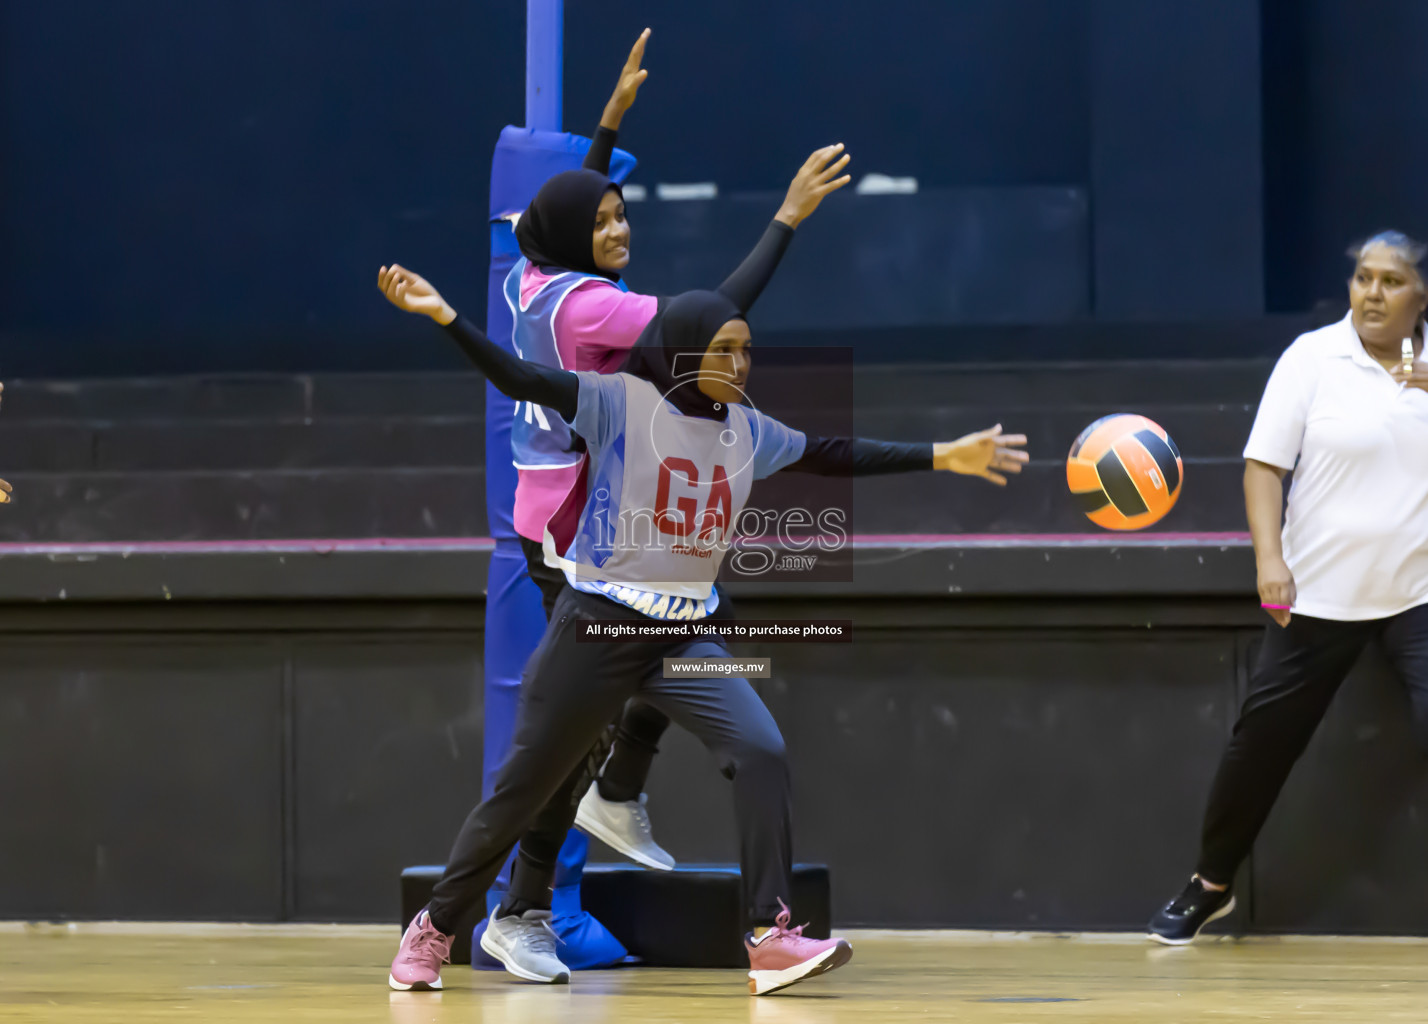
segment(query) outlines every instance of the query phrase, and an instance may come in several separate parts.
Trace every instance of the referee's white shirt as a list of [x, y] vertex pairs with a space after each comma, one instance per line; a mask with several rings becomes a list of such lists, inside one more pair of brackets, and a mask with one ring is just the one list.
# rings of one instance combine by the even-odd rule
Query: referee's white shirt
[[1243, 456], [1294, 472], [1283, 532], [1283, 551], [1298, 588], [1294, 610], [1306, 616], [1335, 620], [1363, 620], [1390, 616], [1428, 602], [1428, 392], [1400, 386], [1363, 348], [1350, 317], [1299, 337], [1281, 356], [1267, 385]]

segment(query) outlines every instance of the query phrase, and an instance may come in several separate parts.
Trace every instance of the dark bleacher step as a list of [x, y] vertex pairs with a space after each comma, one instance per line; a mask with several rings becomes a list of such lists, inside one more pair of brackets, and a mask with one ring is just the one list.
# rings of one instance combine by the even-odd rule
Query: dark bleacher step
[[756, 369], [747, 391], [749, 402], [771, 415], [799, 423], [847, 414], [855, 409], [859, 416], [927, 409], [1080, 409], [1097, 416], [1120, 411], [1144, 411], [1154, 408], [1257, 407], [1272, 364], [1264, 362], [1201, 364], [1144, 363], [1088, 367], [1082, 364], [972, 367], [938, 366], [858, 367], [851, 371], [818, 366], [798, 370], [762, 367], [756, 354]]
[[171, 377], [134, 379], [40, 380], [4, 380], [3, 415], [7, 420], [24, 419], [68, 420], [179, 419], [195, 417], [303, 417], [310, 407], [311, 381], [306, 377], [270, 375], [210, 377]]
[[446, 373], [295, 375], [247, 375], [121, 379], [47, 380], [4, 380], [3, 415], [8, 419], [94, 420], [224, 418], [274, 419], [334, 416], [482, 416], [485, 406], [486, 379], [476, 372]]
[[177, 429], [172, 422], [118, 423], [96, 432], [96, 469], [104, 471], [159, 470], [297, 469], [477, 467], [485, 464], [485, 428], [483, 420], [471, 418], [380, 419], [374, 418], [317, 419], [307, 422], [195, 421]]
[[1168, 404], [1258, 404], [1273, 362], [1257, 360], [1251, 361], [1044, 364], [986, 367], [925, 366], [866, 367], [856, 370], [856, 397], [858, 409], [1004, 404], [1008, 406], [1100, 406], [1110, 411]]
[[215, 471], [227, 470], [375, 468], [483, 466], [486, 429], [483, 420], [475, 418], [337, 418], [303, 421], [201, 419], [75, 423], [48, 421], [8, 421], [0, 416], [0, 467], [11, 472]]
[[336, 470], [240, 473], [151, 473], [3, 474], [15, 487], [15, 504], [0, 507], [0, 543], [77, 543], [135, 541], [189, 541], [292, 538], [467, 537], [487, 535], [484, 468]]
[[[914, 473], [861, 478], [853, 482], [850, 533], [945, 534], [1104, 533], [1088, 521], [1068, 493], [1063, 462], [1035, 462], [1001, 488], [980, 479], [949, 474]], [[1238, 459], [1188, 462], [1179, 503], [1157, 528], [1179, 532], [1233, 532], [1246, 530], [1242, 494], [1243, 461]], [[755, 484], [749, 503], [754, 508], [809, 508], [813, 514], [842, 503], [824, 501], [825, 490], [810, 500], [807, 479], [798, 474], [781, 474]]]
[[[485, 464], [485, 420], [474, 417], [373, 418], [347, 417], [301, 421], [192, 419], [96, 422], [12, 421], [0, 416], [0, 468], [10, 473], [373, 468], [481, 466]], [[789, 417], [792, 423], [812, 433], [849, 434], [894, 440], [951, 439], [1000, 421], [1007, 430], [1028, 433], [1030, 452], [1043, 459], [1065, 452], [1082, 429], [1104, 412], [1098, 408], [984, 407], [884, 409], [845, 417]], [[1236, 457], [1240, 453], [1254, 418], [1253, 406], [1158, 407], [1137, 410], [1164, 425], [1187, 457]]]
[[[905, 475], [856, 481], [854, 522], [872, 521], [879, 533], [1105, 533], [1089, 522], [1070, 496], [1063, 461], [1030, 465], [1020, 476], [1012, 478], [1004, 489], [974, 478], [940, 475], [931, 488], [926, 477]], [[1244, 531], [1245, 527], [1242, 491], [1243, 461], [1233, 460], [1188, 463], [1178, 504], [1156, 528], [1176, 532]]]
[[[651, 967], [747, 968], [740, 874], [734, 865], [683, 865], [671, 872], [655, 872], [624, 864], [587, 864], [581, 887], [581, 906], [605, 926], [629, 952]], [[803, 933], [813, 938], [828, 938], [831, 930], [830, 876], [826, 865], [794, 865], [793, 891], [789, 902], [797, 923], [808, 922]], [[402, 919], [403, 930], [430, 899], [431, 893], [443, 870], [439, 865], [406, 868], [401, 875]], [[483, 915], [478, 907], [459, 922], [452, 953], [452, 963], [471, 963], [472, 931]]]
[[854, 421], [857, 435], [892, 440], [948, 440], [1001, 423], [1005, 431], [1025, 433], [1028, 437], [1028, 450], [1037, 458], [1048, 460], [1067, 454], [1073, 441], [1090, 423], [1112, 412], [1133, 411], [1160, 424], [1170, 435], [1185, 458], [1239, 458], [1253, 423], [1256, 405], [1142, 406], [1130, 410], [1090, 406], [1058, 407], [1004, 407], [989, 403], [985, 406], [890, 409], [857, 412]]
[[[487, 533], [484, 511], [484, 379], [472, 373], [293, 377], [269, 376], [66, 382], [8, 382], [0, 425], [0, 474], [17, 486], [17, 503], [0, 514], [0, 539], [23, 542], [262, 539], [283, 537], [469, 536]], [[1188, 460], [1185, 493], [1161, 529], [1204, 531], [1243, 530], [1240, 450], [1269, 365], [1266, 361], [933, 367], [788, 368], [771, 357], [767, 380], [780, 401], [763, 406], [810, 430], [912, 439], [949, 438], [996, 423], [1031, 434], [1034, 464], [1004, 490], [970, 479], [916, 475], [843, 482], [854, 533], [1005, 533], [1096, 532], [1066, 493], [1062, 458], [1080, 428], [1103, 413], [1128, 409], [1151, 415], [1171, 432]], [[760, 484], [754, 500], [770, 488], [796, 500], [809, 478], [785, 475]]]
[[401, 416], [484, 417], [487, 386], [484, 376], [473, 371], [452, 373], [366, 374], [325, 375], [312, 377], [312, 415], [319, 417], [332, 416]]
[[[990, 400], [1009, 406], [1100, 406], [1109, 410], [1169, 404], [1257, 404], [1273, 362], [1264, 360], [1237, 361], [1104, 363], [1009, 363], [992, 365], [919, 365], [789, 368], [772, 365], [751, 379], [750, 395], [760, 407], [810, 409], [855, 402], [859, 409], [988, 405]], [[103, 420], [216, 418], [295, 419], [334, 416], [479, 416], [485, 408], [485, 379], [475, 372], [439, 373], [195, 377], [61, 381], [5, 380], [4, 414], [7, 419]]]
[[1077, 360], [1123, 361], [1166, 360], [1184, 361], [1276, 359], [1298, 335], [1341, 319], [1346, 310], [1332, 303], [1313, 312], [1262, 316], [1251, 320], [1229, 319], [1160, 322], [1139, 320], [1120, 322], [1090, 319], [1038, 324], [974, 323], [866, 328], [766, 329], [756, 322], [753, 335], [759, 352], [774, 348], [854, 348], [866, 363], [932, 363], [974, 365], [996, 362], [1041, 363], [1065, 361], [1071, 353]]
[[[451, 468], [222, 472], [39, 474], [7, 474], [16, 491], [16, 504], [0, 509], [0, 542], [182, 541], [287, 538], [440, 537], [484, 536], [487, 532], [483, 468]], [[1003, 489], [976, 479], [945, 474], [911, 474], [858, 479], [835, 500], [809, 503], [807, 478], [787, 473], [756, 484], [751, 500], [753, 507], [851, 507], [848, 529], [853, 533], [1096, 533], [1068, 494], [1062, 462], [1036, 462]], [[1244, 530], [1241, 460], [1189, 461], [1181, 500], [1159, 528], [1184, 532]]]
[[96, 433], [93, 427], [84, 423], [46, 420], [29, 421], [10, 417], [8, 403], [0, 413], [0, 477], [8, 479], [20, 473], [79, 472], [91, 470], [95, 462]]

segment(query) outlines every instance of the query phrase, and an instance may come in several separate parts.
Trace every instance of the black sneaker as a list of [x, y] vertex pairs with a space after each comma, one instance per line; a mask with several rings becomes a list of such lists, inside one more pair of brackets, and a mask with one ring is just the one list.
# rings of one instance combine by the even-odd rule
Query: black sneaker
[[1192, 878], [1183, 891], [1156, 913], [1149, 924], [1148, 938], [1167, 945], [1182, 945], [1190, 943], [1206, 925], [1231, 913], [1235, 907], [1235, 900], [1231, 891], [1207, 891], [1196, 876]]

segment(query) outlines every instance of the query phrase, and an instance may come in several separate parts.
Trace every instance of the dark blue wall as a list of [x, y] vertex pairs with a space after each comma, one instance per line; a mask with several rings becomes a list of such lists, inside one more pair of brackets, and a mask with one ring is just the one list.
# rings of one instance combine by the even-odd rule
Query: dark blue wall
[[[4, 0], [0, 4], [0, 151], [5, 185], [0, 204], [0, 372], [117, 372], [121, 367], [181, 370], [445, 365], [446, 353], [422, 325], [394, 316], [371, 287], [377, 264], [396, 258], [419, 269], [474, 307], [484, 295], [486, 169], [499, 126], [523, 120], [523, 3], [419, 0], [394, 8], [368, 0], [127, 0], [122, 4]], [[592, 129], [629, 43], [647, 22], [657, 29], [647, 62], [652, 75], [624, 136], [643, 161], [639, 182], [715, 180], [723, 194], [767, 190], [770, 213], [792, 172], [814, 146], [841, 139], [858, 155], [857, 170], [916, 175], [924, 187], [1082, 185], [1087, 159], [1085, 0], [982, 0], [933, 8], [916, 0], [891, 0], [877, 8], [842, 0], [811, 14], [798, 5], [738, 1], [714, 5], [568, 4], [566, 34], [567, 128]], [[1060, 317], [1085, 310], [1085, 253], [1076, 249], [1056, 267], [1066, 299], [1040, 304]], [[730, 267], [753, 238], [720, 236], [707, 262]], [[924, 271], [941, 274], [984, 250], [962, 245]], [[953, 316], [967, 305], [954, 296], [922, 304]], [[993, 295], [990, 319], [1017, 319], [1015, 307]], [[1048, 246], [1059, 253], [1084, 230], [1070, 224]], [[669, 261], [648, 245], [642, 256], [653, 267]], [[926, 319], [910, 307], [898, 310], [904, 323]], [[796, 306], [773, 322], [799, 321]], [[880, 321], [873, 307], [853, 322]]]
[[1428, 39], [1428, 5], [1418, 0], [1265, 0], [1265, 151], [1268, 306], [1274, 310], [1303, 309], [1320, 300], [1344, 301], [1349, 264], [1342, 254], [1350, 243], [1392, 225], [1421, 237], [1428, 236], [1428, 131], [1428, 91], [1423, 84], [1423, 48]]
[[[482, 281], [487, 256], [485, 179], [492, 143], [501, 125], [522, 112], [523, 5], [463, 2], [383, 4], [368, 0], [126, 0], [122, 3], [4, 0], [0, 28], [0, 156], [4, 185], [0, 211], [0, 325], [9, 335], [6, 364], [33, 365], [36, 346], [53, 337], [104, 336], [115, 342], [107, 357], [122, 362], [140, 346], [176, 365], [264, 365], [302, 338], [321, 336], [331, 346], [385, 318], [374, 284], [378, 263], [398, 256], [456, 283]], [[94, 372], [105, 372], [107, 359], [90, 356]]]
[[[786, 0], [685, 4], [636, 0], [566, 6], [566, 128], [587, 132], [597, 119], [622, 55], [641, 26], [653, 25], [649, 82], [622, 136], [642, 162], [636, 182], [717, 181], [722, 203], [772, 210], [793, 169], [812, 146], [840, 139], [857, 155], [856, 171], [916, 176], [924, 190], [889, 220], [852, 204], [814, 224], [825, 236], [794, 248], [764, 315], [769, 329], [1208, 319], [1251, 317], [1342, 294], [1344, 243], [1387, 222], [1428, 231], [1428, 202], [1417, 188], [1428, 94], [1415, 86], [1416, 41], [1428, 38], [1428, 7], [1414, 0], [1376, 0], [1371, 20], [1354, 0], [948, 0], [827, 1], [814, 11]], [[0, 0], [0, 374], [459, 366], [425, 324], [392, 313], [372, 288], [375, 266], [396, 258], [426, 273], [475, 313], [483, 300], [487, 163], [499, 126], [522, 120], [524, 5], [517, 0], [409, 0], [396, 10], [373, 0], [124, 0]], [[709, 282], [665, 280], [691, 244], [672, 220], [731, 226], [704, 239], [694, 266], [731, 267], [757, 231], [717, 204], [702, 213], [652, 201], [636, 209], [635, 287], [685, 287]], [[861, 296], [825, 268], [828, 259], [876, 268]], [[1076, 220], [1043, 206], [1049, 189], [1080, 197]], [[923, 216], [923, 209], [980, 209], [987, 194], [997, 218]]]
[[1095, 308], [1098, 318], [1139, 320], [1249, 318], [1263, 312], [1263, 261], [1259, 86], [1260, 28], [1258, 6], [1249, 0], [1203, 0], [1147, 3], [1143, 0], [1093, 0], [1093, 127], [1091, 191], [1095, 212]]
[[650, 77], [624, 135], [641, 160], [638, 181], [715, 181], [732, 192], [780, 187], [814, 147], [839, 140], [847, 144], [861, 171], [916, 175], [927, 186], [1080, 184], [1086, 181], [1089, 131], [1086, 0], [884, 0], [836, 0], [811, 6], [791, 0], [724, 0], [675, 4], [660, 0], [599, 4], [572, 2], [566, 4], [566, 127], [586, 132], [595, 124], [613, 83], [619, 57], [643, 25], [655, 28], [648, 52]]

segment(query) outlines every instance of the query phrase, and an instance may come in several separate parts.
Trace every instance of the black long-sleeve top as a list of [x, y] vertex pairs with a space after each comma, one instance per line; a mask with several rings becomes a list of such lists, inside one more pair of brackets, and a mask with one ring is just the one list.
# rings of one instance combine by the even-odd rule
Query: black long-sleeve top
[[[568, 422], [575, 421], [580, 386], [576, 374], [520, 359], [494, 343], [479, 328], [460, 315], [446, 329], [461, 349], [499, 391], [516, 401], [527, 401], [552, 409]], [[896, 443], [857, 438], [830, 438], [808, 437], [801, 458], [784, 469], [788, 471], [834, 476], [882, 474], [932, 469], [933, 461], [932, 443]]]
[[583, 168], [593, 170], [608, 177], [610, 164], [618, 135], [617, 131], [603, 126], [598, 126], [584, 160], [582, 164]]

